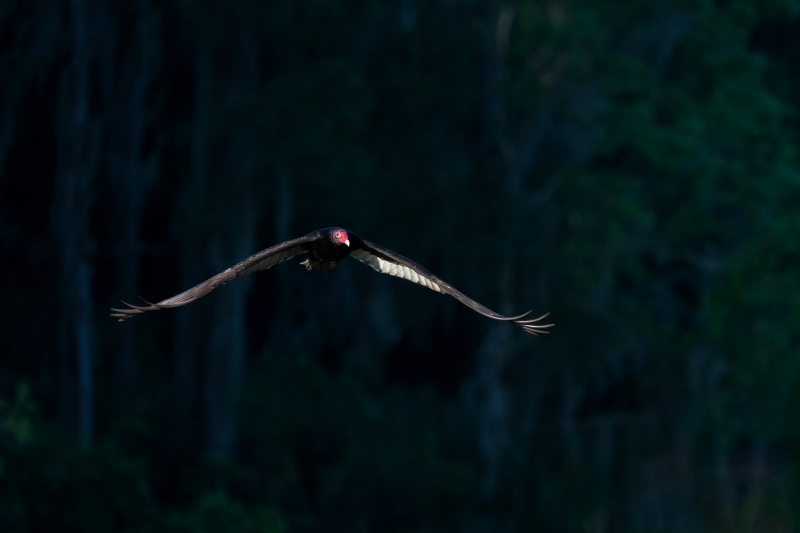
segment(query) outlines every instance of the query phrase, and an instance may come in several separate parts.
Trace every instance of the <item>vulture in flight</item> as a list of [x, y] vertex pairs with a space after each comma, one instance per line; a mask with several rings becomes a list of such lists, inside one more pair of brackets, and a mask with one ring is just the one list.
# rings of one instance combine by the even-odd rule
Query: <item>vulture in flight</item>
[[150, 311], [179, 307], [192, 302], [209, 293], [220, 285], [245, 274], [269, 268], [281, 262], [308, 252], [307, 258], [301, 262], [307, 270], [334, 271], [341, 260], [350, 256], [370, 266], [379, 272], [414, 282], [437, 292], [449, 295], [480, 314], [493, 319], [512, 323], [530, 334], [549, 333], [544, 329], [554, 324], [538, 324], [546, 315], [538, 318], [523, 320], [530, 312], [515, 316], [505, 316], [493, 311], [465, 295], [418, 264], [386, 248], [368, 241], [353, 233], [337, 227], [315, 231], [299, 238], [283, 242], [261, 251], [207, 280], [179, 294], [156, 303], [144, 306], [131, 305], [124, 302], [127, 308], [117, 309], [112, 308], [113, 314], [121, 322], [133, 316]]

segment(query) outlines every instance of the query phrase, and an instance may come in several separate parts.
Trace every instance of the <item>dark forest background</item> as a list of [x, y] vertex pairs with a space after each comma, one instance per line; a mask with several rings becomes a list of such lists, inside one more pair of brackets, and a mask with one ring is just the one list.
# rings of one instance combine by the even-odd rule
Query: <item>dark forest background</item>
[[[195, 1], [5, 0], [0, 12], [0, 531], [169, 531], [387, 531], [786, 532], [800, 529], [800, 249], [800, 2], [787, 0], [454, 1]], [[454, 300], [348, 261], [333, 274], [307, 273], [294, 261], [227, 285], [193, 305], [118, 323], [107, 315], [120, 301], [158, 300], [182, 291], [267, 246], [332, 224], [342, 226], [418, 261], [474, 298], [503, 313], [552, 312], [553, 334], [537, 337], [479, 316]]]

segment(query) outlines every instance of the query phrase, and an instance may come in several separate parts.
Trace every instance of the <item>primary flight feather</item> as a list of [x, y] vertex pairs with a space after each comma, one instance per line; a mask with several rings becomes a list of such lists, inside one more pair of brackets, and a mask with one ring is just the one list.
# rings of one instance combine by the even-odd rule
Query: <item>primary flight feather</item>
[[183, 306], [204, 296], [222, 284], [245, 274], [269, 268], [281, 262], [308, 252], [308, 257], [301, 263], [309, 270], [334, 271], [341, 260], [350, 256], [385, 274], [408, 280], [440, 293], [451, 295], [463, 304], [486, 317], [511, 323], [531, 334], [548, 333], [545, 329], [554, 324], [538, 324], [547, 314], [535, 319], [522, 320], [529, 312], [516, 316], [505, 316], [495, 312], [465, 295], [418, 264], [390, 250], [365, 240], [354, 233], [335, 227], [318, 230], [296, 239], [283, 242], [261, 251], [207, 280], [179, 294], [156, 303], [144, 306], [133, 305], [123, 302], [129, 307], [120, 309], [112, 308], [113, 314], [120, 322], [141, 313]]

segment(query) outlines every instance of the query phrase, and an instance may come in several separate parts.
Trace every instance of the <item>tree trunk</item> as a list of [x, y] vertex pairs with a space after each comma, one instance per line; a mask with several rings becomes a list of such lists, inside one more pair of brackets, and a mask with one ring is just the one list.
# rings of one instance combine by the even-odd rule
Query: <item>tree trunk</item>
[[[142, 159], [143, 140], [149, 115], [146, 98], [152, 75], [155, 52], [155, 29], [157, 13], [141, 0], [135, 4], [137, 27], [137, 44], [129, 49], [120, 73], [110, 69], [115, 85], [111, 92], [117, 105], [110, 103], [113, 116], [118, 117], [116, 126], [107, 130], [112, 137], [109, 163], [114, 187], [116, 210], [115, 231], [120, 236], [117, 263], [117, 294], [137, 295], [137, 281], [141, 249], [140, 228], [144, 194], [153, 179], [154, 169], [152, 163]], [[118, 342], [115, 356], [116, 388], [117, 400], [120, 406], [129, 405], [134, 393], [137, 371], [135, 348], [137, 321], [132, 321], [117, 333]]]
[[[92, 272], [89, 255], [90, 241], [89, 226], [90, 188], [97, 149], [94, 135], [89, 123], [88, 107], [89, 103], [88, 74], [90, 53], [87, 42], [87, 16], [84, 0], [72, 0], [70, 6], [71, 57], [61, 79], [58, 112], [58, 167], [53, 204], [53, 228], [59, 261], [60, 310], [58, 354], [62, 371], [62, 394], [68, 423], [77, 427], [83, 449], [89, 451], [92, 446], [93, 420], [93, 367], [94, 339], [91, 286]], [[75, 370], [73, 374], [71, 361], [75, 362]]]
[[[232, 459], [236, 438], [236, 414], [247, 348], [246, 325], [246, 299], [251, 283], [250, 277], [243, 277], [221, 291], [215, 304], [210, 346], [207, 355], [205, 394], [208, 417], [207, 450], [211, 457], [226, 461]], [[214, 252], [215, 271], [221, 271], [253, 252], [256, 215], [248, 180], [256, 147], [256, 133], [252, 128], [238, 129], [232, 134], [231, 145], [226, 154], [225, 174], [229, 176], [224, 194], [229, 197], [228, 205], [235, 207], [219, 224]], [[255, 92], [257, 56], [256, 48], [251, 34], [243, 33], [236, 58], [240, 59], [226, 78], [231, 81], [225, 103], [235, 106], [245, 106], [252, 102]]]
[[[534, 171], [544, 138], [552, 120], [546, 101], [524, 115], [514, 111], [507, 96], [512, 86], [517, 88], [520, 83], [508, 70], [511, 31], [517, 14], [513, 6], [497, 1], [487, 14], [489, 31], [484, 54], [484, 118], [488, 145], [495, 148], [502, 181], [504, 214], [497, 232], [503, 238], [500, 265], [501, 312], [513, 313], [516, 308], [516, 296], [521, 279], [519, 266], [525, 258], [520, 255], [518, 243], [525, 242], [527, 246], [536, 247], [540, 244], [524, 232], [531, 225], [526, 178]], [[520, 338], [510, 334], [500, 323], [490, 333], [480, 351], [476, 379], [483, 391], [478, 413], [478, 427], [485, 431], [478, 437], [485, 465], [481, 496], [488, 501], [494, 496], [494, 488], [499, 484], [514, 485], [513, 511], [506, 519], [505, 526], [508, 531], [519, 530], [523, 518], [527, 481], [522, 477], [511, 482], [501, 476], [524, 471], [533, 441], [535, 415], [540, 399], [535, 380], [530, 384], [528, 398], [516, 398], [503, 378], [510, 360], [520, 349]], [[521, 419], [515, 404], [524, 399], [523, 415], [529, 419]], [[520, 433], [511, 434], [512, 427]]]
[[[203, 223], [202, 199], [206, 185], [209, 166], [210, 130], [210, 114], [212, 83], [211, 61], [212, 49], [209, 39], [200, 39], [195, 63], [194, 123], [192, 128], [190, 170], [188, 179], [178, 203], [175, 225], [179, 228], [181, 247], [180, 255], [181, 267], [181, 286], [192, 286], [202, 280], [208, 273], [201, 258], [206, 257], [205, 232]], [[201, 338], [196, 333], [202, 318], [199, 307], [187, 305], [176, 317], [174, 348], [175, 366], [174, 387], [176, 423], [183, 426], [191, 419], [189, 415], [194, 403], [197, 371], [197, 360], [201, 353]]]
[[[236, 438], [236, 414], [247, 348], [246, 325], [246, 299], [251, 283], [250, 278], [245, 277], [227, 286], [216, 295], [207, 358], [205, 386], [205, 395], [207, 415], [207, 451], [212, 458], [226, 461], [232, 459]], [[230, 266], [232, 257], [244, 257], [253, 250], [255, 218], [253, 209], [245, 204], [240, 223], [221, 231], [216, 244], [231, 242], [231, 246], [216, 246], [227, 253], [217, 253], [216, 269], [221, 271]]]

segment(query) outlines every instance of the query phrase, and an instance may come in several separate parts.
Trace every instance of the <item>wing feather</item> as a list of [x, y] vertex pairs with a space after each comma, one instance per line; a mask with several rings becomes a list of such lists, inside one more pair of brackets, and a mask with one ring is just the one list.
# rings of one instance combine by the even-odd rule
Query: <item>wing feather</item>
[[308, 251], [311, 242], [318, 238], [318, 231], [302, 237], [281, 243], [261, 251], [253, 255], [207, 280], [179, 294], [156, 303], [149, 303], [145, 306], [132, 305], [125, 302], [126, 308], [111, 308], [114, 313], [110, 315], [117, 318], [121, 322], [133, 316], [149, 311], [179, 307], [192, 302], [211, 292], [219, 286], [242, 275], [266, 269], [284, 261]]
[[467, 296], [420, 265], [384, 247], [363, 239], [350, 231], [351, 251], [350, 256], [370, 266], [379, 272], [414, 282], [437, 292], [450, 295], [463, 304], [484, 316], [497, 320], [510, 322], [530, 334], [547, 333], [546, 329], [554, 324], [538, 324], [547, 314], [535, 319], [522, 320], [530, 311], [518, 316], [507, 316], [499, 314]]

